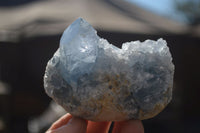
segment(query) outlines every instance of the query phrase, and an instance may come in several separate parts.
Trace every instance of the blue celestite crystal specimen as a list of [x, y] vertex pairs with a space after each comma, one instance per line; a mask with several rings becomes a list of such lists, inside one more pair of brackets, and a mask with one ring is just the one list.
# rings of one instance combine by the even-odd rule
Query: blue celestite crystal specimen
[[44, 86], [47, 94], [51, 97], [67, 111], [73, 115], [81, 117], [85, 119], [96, 121], [116, 121], [132, 119], [147, 119], [153, 117], [163, 110], [170, 101], [172, 97], [173, 76], [174, 72], [174, 66], [172, 62], [172, 58], [166, 43], [163, 39], [158, 39], [157, 41], [147, 40], [145, 42], [135, 41], [124, 43], [121, 49], [107, 42], [107, 40], [100, 38], [90, 24], [81, 18], [79, 18], [68, 27], [64, 32], [60, 41], [60, 46], [50, 61], [48, 62], [44, 78]]

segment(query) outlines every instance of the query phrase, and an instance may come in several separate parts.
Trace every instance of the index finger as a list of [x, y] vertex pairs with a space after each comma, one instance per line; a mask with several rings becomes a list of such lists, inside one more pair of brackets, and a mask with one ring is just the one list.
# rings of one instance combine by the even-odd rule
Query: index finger
[[96, 122], [88, 121], [87, 133], [108, 133], [111, 123], [112, 122]]
[[130, 120], [126, 121], [120, 122], [115, 122], [113, 129], [113, 132], [111, 133], [144, 133], [144, 129], [141, 121], [139, 120]]

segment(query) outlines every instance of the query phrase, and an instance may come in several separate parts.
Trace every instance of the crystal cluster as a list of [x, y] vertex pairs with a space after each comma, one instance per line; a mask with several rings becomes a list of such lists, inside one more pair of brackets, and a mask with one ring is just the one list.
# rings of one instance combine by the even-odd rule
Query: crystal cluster
[[153, 117], [163, 110], [165, 106], [169, 103], [172, 97], [172, 92], [174, 68], [171, 55], [168, 48], [165, 40], [159, 38], [157, 41], [147, 40], [143, 42], [137, 41], [128, 42], [123, 44], [121, 49], [111, 44], [109, 44], [107, 40], [100, 38], [90, 24], [81, 18], [79, 18], [68, 27], [64, 32], [60, 41], [60, 46], [50, 61], [48, 62], [44, 78], [44, 85], [46, 93], [51, 97], [68, 112], [75, 116], [81, 117], [85, 119], [96, 121], [118, 121], [132, 119], [147, 119]]

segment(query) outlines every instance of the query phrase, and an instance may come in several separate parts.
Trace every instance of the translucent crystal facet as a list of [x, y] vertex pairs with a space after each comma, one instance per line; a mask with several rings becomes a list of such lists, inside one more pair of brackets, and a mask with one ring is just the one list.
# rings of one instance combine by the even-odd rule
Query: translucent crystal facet
[[143, 42], [137, 41], [128, 42], [123, 44], [121, 49], [111, 44], [106, 40], [99, 37], [91, 25], [84, 20], [79, 18], [68, 27], [64, 32], [60, 41], [60, 46], [50, 61], [48, 62], [44, 78], [44, 86], [47, 94], [55, 100], [59, 104], [65, 108], [70, 114], [90, 120], [99, 121], [115, 121], [131, 119], [145, 119], [153, 117], [163, 110], [165, 106], [169, 103], [172, 97], [172, 92], [174, 67], [169, 49], [165, 40], [159, 38], [157, 41], [147, 40]]

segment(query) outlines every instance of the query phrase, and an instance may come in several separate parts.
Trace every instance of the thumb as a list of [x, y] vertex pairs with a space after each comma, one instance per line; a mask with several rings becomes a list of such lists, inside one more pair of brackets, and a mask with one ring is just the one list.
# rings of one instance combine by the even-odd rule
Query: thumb
[[87, 122], [84, 120], [80, 118], [74, 117], [71, 118], [71, 119], [67, 124], [60, 127], [56, 129], [52, 130], [49, 130], [45, 133], [86, 133], [87, 126]]

